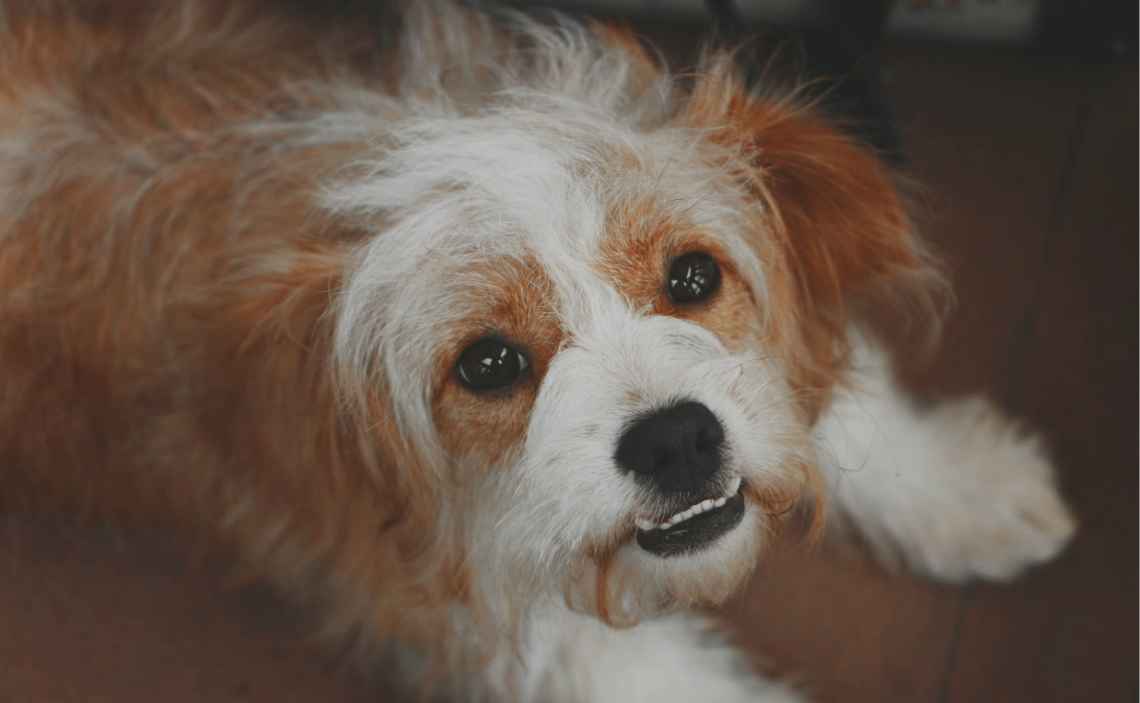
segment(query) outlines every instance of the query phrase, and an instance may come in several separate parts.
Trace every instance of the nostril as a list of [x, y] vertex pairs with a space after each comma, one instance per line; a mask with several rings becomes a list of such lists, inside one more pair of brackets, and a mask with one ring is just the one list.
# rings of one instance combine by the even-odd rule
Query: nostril
[[672, 453], [667, 447], [658, 447], [652, 451], [652, 466], [656, 468], [663, 468], [669, 465], [672, 461]]

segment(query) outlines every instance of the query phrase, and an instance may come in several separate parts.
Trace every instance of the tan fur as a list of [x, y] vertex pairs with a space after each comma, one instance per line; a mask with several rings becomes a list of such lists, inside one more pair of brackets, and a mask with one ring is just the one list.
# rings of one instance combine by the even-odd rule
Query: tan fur
[[[520, 262], [512, 261], [471, 271], [485, 284], [471, 294], [475, 299], [470, 306], [479, 312], [465, 319], [446, 352], [440, 355], [433, 406], [434, 415], [447, 450], [456, 456], [470, 458], [487, 465], [497, 462], [524, 436], [531, 408], [546, 370], [563, 340], [564, 332], [555, 313], [552, 287], [541, 267], [534, 261]], [[530, 367], [522, 381], [501, 393], [476, 394], [463, 387], [456, 377], [455, 368], [459, 355], [471, 344], [487, 336], [496, 336], [526, 352]]]
[[84, 22], [81, 13], [9, 10], [0, 84], [5, 132], [27, 140], [34, 155], [5, 195], [0, 222], [0, 349], [5, 383], [0, 405], [0, 461], [5, 509], [53, 508], [180, 529], [190, 538], [236, 554], [241, 572], [287, 586], [290, 595], [326, 601], [330, 631], [368, 624], [377, 631], [405, 631], [414, 640], [426, 624], [412, 615], [419, 606], [456, 597], [462, 589], [445, 554], [426, 558], [435, 494], [392, 428], [381, 388], [368, 419], [345, 416], [332, 386], [329, 307], [359, 233], [313, 213], [315, 184], [341, 165], [351, 144], [280, 148], [273, 135], [226, 133], [226, 124], [321, 106], [316, 95], [282, 92], [282, 85], [301, 79], [345, 78], [362, 39], [309, 52], [305, 26], [257, 20], [219, 3], [187, 6], [195, 18], [159, 17], [140, 9], [129, 21]]
[[831, 390], [846, 374], [847, 326], [861, 302], [873, 297], [878, 302], [921, 301], [935, 319], [933, 298], [943, 286], [936, 267], [920, 242], [895, 184], [882, 163], [869, 151], [839, 132], [816, 114], [788, 99], [776, 100], [749, 96], [738, 84], [727, 56], [710, 60], [712, 69], [699, 79], [685, 117], [693, 125], [712, 130], [711, 138], [741, 156], [738, 162], [723, 164], [761, 200], [765, 208], [755, 227], [755, 243], [768, 272], [771, 345], [783, 352], [811, 423], [827, 404]]
[[[731, 259], [719, 243], [684, 222], [679, 222], [664, 214], [667, 210], [649, 202], [638, 202], [615, 208], [607, 223], [607, 237], [603, 242], [598, 264], [602, 274], [638, 309], [648, 308], [656, 314], [673, 316], [693, 321], [713, 331], [729, 349], [736, 351], [744, 348], [746, 344], [759, 342], [760, 322], [756, 301], [736, 270]], [[693, 251], [702, 251], [714, 256], [723, 274], [722, 286], [713, 298], [696, 305], [676, 305], [668, 297], [664, 285], [672, 259]]]

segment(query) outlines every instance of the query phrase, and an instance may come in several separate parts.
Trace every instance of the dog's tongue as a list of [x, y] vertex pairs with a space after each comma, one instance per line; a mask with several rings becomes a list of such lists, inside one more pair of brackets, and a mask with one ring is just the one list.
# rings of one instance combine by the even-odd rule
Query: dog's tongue
[[639, 546], [646, 551], [659, 557], [670, 557], [702, 549], [712, 544], [739, 524], [744, 514], [744, 501], [742, 493], [738, 492], [721, 507], [712, 509], [665, 529], [637, 530], [636, 539]]

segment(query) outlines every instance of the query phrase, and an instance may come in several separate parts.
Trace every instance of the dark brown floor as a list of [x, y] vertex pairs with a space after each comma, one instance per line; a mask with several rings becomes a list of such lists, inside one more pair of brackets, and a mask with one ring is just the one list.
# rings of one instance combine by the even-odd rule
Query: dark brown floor
[[[1045, 432], [1059, 461], [1065, 490], [1082, 520], [1082, 533], [1063, 558], [1011, 586], [943, 587], [884, 573], [860, 558], [786, 551], [769, 558], [746, 593], [728, 609], [728, 626], [749, 651], [800, 677], [820, 701], [1135, 701], [1138, 695], [1137, 608], [1137, 327], [1137, 70], [1132, 67], [1091, 66], [966, 50], [894, 50], [889, 54], [889, 77], [916, 174], [926, 186], [927, 230], [947, 255], [959, 286], [959, 306], [947, 329], [946, 347], [929, 370], [911, 373], [918, 388], [946, 395], [987, 389], [1009, 410]], [[386, 697], [307, 644], [291, 615], [263, 596], [227, 592], [209, 573], [189, 571], [149, 536], [142, 540], [93, 532], [65, 535], [30, 521], [13, 519], [0, 526], [0, 702], [375, 701]]]
[[1027, 60], [975, 51], [892, 51], [889, 77], [915, 171], [927, 190], [928, 232], [948, 257], [958, 287], [959, 303], [939, 358], [926, 372], [910, 374], [920, 390], [947, 395], [987, 389], [1013, 414], [1045, 432], [1058, 462], [1064, 487], [1082, 522], [1082, 533], [1061, 560], [1034, 572], [1014, 586], [943, 587], [883, 574], [866, 563], [794, 555], [766, 564], [740, 605], [742, 639], [780, 664], [803, 671], [821, 700], [896, 701], [1123, 701], [1137, 698], [1137, 420], [1135, 398], [1137, 383], [1137, 75], [1135, 67], [1082, 67], [1065, 61]]

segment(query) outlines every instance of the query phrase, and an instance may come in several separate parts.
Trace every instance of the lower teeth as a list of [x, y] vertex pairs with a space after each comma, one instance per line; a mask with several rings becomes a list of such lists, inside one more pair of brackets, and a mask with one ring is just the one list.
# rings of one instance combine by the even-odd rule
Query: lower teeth
[[[739, 490], [742, 480], [738, 475], [732, 481], [729, 487], [729, 491], [723, 496], [715, 500], [709, 499], [696, 504], [685, 511], [679, 513], [665, 522], [657, 524], [640, 518], [636, 520], [636, 527], [644, 532], [659, 529], [664, 530], [675, 526], [697, 516], [724, 506], [730, 498], [734, 496]], [[688, 513], [688, 511], [698, 506], [704, 506], [697, 512]], [[685, 516], [677, 519], [681, 515]]]

